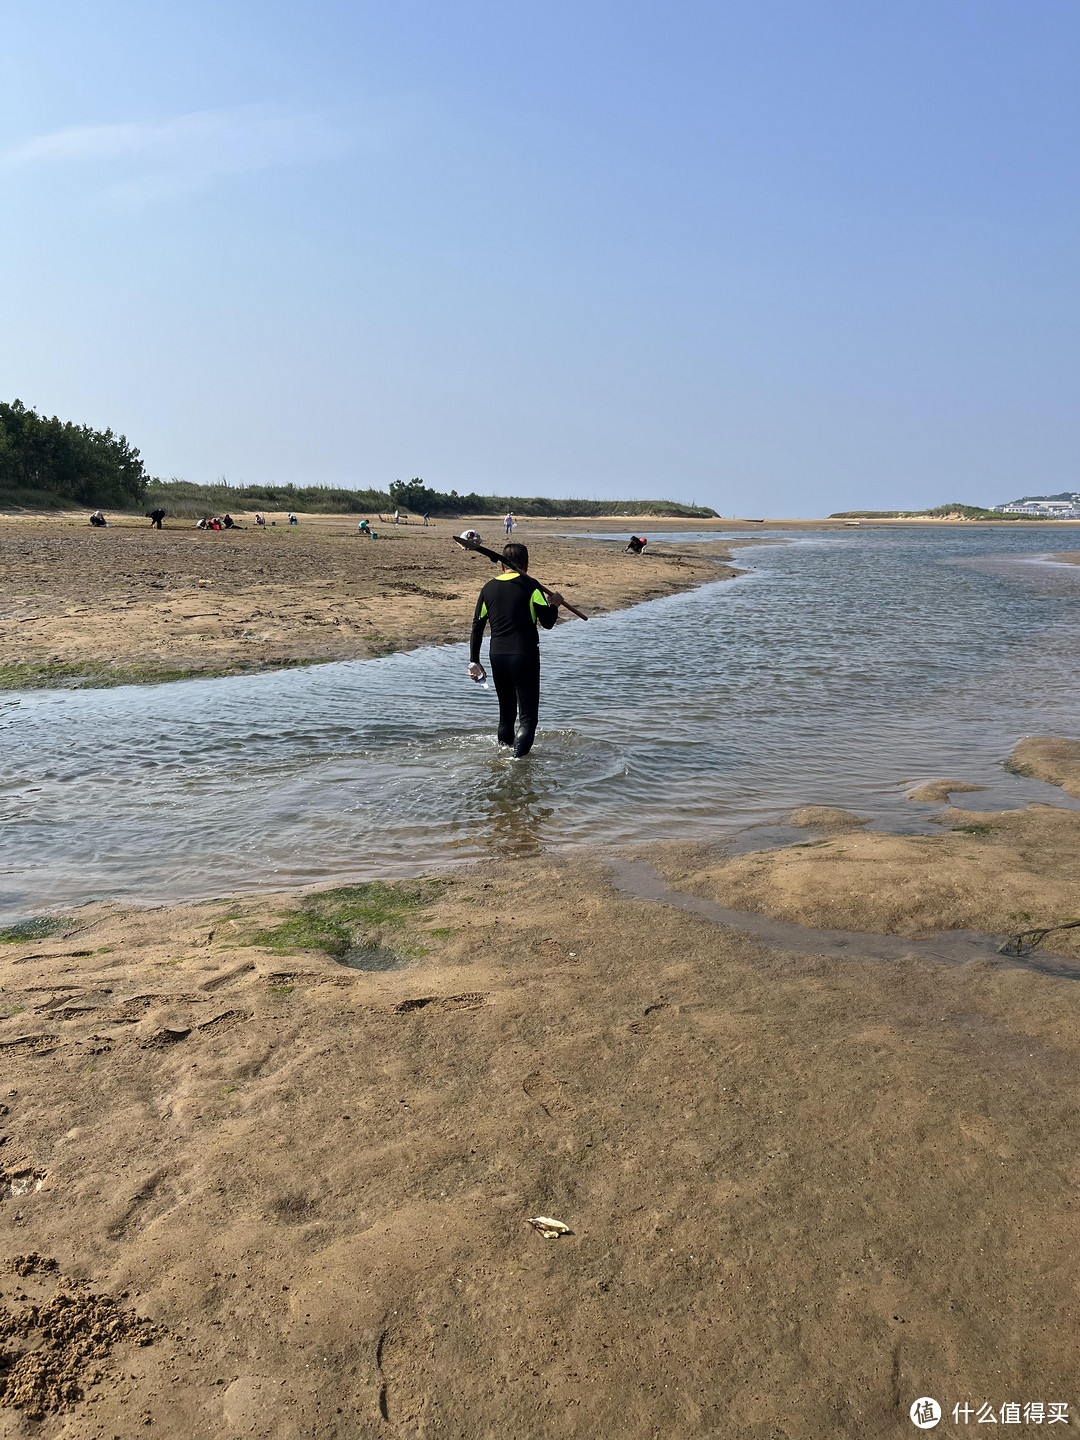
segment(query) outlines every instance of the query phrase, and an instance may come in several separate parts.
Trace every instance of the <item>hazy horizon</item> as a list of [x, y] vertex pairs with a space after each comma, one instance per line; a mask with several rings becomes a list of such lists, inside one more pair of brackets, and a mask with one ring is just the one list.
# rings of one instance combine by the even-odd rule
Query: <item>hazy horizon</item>
[[182, 9], [56, 0], [8, 16], [1, 68], [0, 161], [8, 204], [0, 251], [7, 281], [0, 397], [128, 435], [153, 475], [194, 481], [378, 487], [415, 476], [441, 491], [680, 501], [770, 517], [1003, 501], [1079, 488], [1077, 407], [1075, 74], [1080, 13], [1064, 2], [1021, 8], [995, 0], [916, 0], [902, 9], [839, 3], [558, 3], [530, 12], [483, 3], [309, 4], [195, 1]]

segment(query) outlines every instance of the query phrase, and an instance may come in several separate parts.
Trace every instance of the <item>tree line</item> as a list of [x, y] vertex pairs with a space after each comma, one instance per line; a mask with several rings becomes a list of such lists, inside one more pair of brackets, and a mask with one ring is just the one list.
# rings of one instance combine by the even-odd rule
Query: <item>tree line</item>
[[716, 518], [716, 512], [708, 507], [686, 505], [664, 500], [646, 501], [563, 499], [448, 493], [433, 490], [419, 478], [393, 482], [387, 490], [319, 486], [198, 484], [180, 480], [151, 480], [146, 495], [147, 502], [163, 508], [175, 516], [194, 516], [236, 509], [341, 514], [355, 513], [376, 514], [392, 511], [443, 518], [465, 515], [504, 515], [508, 509], [518, 516], [563, 517], [661, 515], [692, 518]]
[[428, 487], [421, 478], [393, 482], [387, 490], [323, 486], [198, 484], [181, 480], [162, 480], [148, 476], [138, 451], [123, 436], [39, 414], [18, 400], [0, 403], [0, 503], [37, 507], [84, 507], [135, 510], [161, 507], [174, 516], [193, 517], [237, 509], [323, 513], [377, 513], [394, 510], [448, 518], [463, 515], [500, 515], [509, 510], [520, 516], [634, 516], [648, 514], [693, 518], [717, 518], [714, 509], [665, 501], [592, 500], [447, 493]]
[[666, 500], [596, 500], [487, 495], [472, 492], [459, 496], [455, 489], [446, 494], [427, 487], [420, 478], [407, 481], [396, 481], [389, 486], [389, 498], [393, 507], [419, 514], [450, 517], [461, 515], [501, 515], [510, 510], [516, 515], [544, 517], [583, 516], [655, 515], [694, 518], [718, 518], [716, 511], [708, 507], [683, 504]]
[[144, 502], [148, 479], [138, 450], [131, 446], [125, 436], [40, 415], [17, 399], [10, 403], [0, 401], [0, 498], [9, 503], [31, 505], [139, 508]]
[[435, 491], [418, 478], [393, 482], [387, 490], [319, 486], [198, 484], [180, 480], [151, 480], [146, 495], [147, 503], [163, 508], [172, 515], [184, 517], [238, 510], [343, 514], [354, 513], [375, 514], [393, 511], [444, 518], [466, 515], [504, 515], [508, 509], [518, 516], [566, 517], [659, 515], [692, 518], [716, 518], [717, 512], [709, 508], [662, 500], [650, 501], [564, 499], [448, 493]]
[[257, 485], [234, 486], [223, 483], [205, 485], [179, 480], [151, 479], [146, 494], [147, 505], [165, 509], [171, 516], [192, 518], [236, 510], [341, 514], [356, 513], [372, 514], [392, 508], [388, 491], [372, 489], [357, 490], [327, 486]]

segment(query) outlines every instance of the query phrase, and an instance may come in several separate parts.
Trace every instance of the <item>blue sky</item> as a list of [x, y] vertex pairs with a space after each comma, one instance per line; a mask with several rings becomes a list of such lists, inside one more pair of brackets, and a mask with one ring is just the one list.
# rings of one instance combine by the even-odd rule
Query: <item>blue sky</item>
[[800, 515], [1080, 489], [1076, 261], [1080, 6], [1031, 0], [785, 0], [501, 3], [189, 0], [182, 6], [43, 0], [7, 12], [0, 65], [3, 309], [0, 313], [0, 396], [127, 433], [154, 474], [188, 479], [374, 485], [419, 474], [438, 489], [687, 499], [733, 514]]

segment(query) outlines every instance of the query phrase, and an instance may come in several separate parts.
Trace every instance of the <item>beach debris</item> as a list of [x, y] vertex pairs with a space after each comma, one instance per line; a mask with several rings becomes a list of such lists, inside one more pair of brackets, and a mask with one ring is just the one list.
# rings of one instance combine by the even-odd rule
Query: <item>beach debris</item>
[[213, 585], [213, 581], [209, 579], [200, 579], [197, 584], [201, 587], [207, 587]]
[[573, 1234], [571, 1228], [559, 1220], [544, 1216], [529, 1217], [526, 1222], [535, 1229], [546, 1239], [551, 1239]]
[[999, 954], [1021, 957], [1028, 955], [1038, 947], [1047, 935], [1069, 929], [1080, 928], [1080, 918], [1073, 918], [1053, 926], [1043, 927], [1021, 932], [1010, 937], [998, 950]]
[[30, 1169], [0, 1173], [0, 1201], [23, 1197], [40, 1191], [46, 1179], [46, 1172]]

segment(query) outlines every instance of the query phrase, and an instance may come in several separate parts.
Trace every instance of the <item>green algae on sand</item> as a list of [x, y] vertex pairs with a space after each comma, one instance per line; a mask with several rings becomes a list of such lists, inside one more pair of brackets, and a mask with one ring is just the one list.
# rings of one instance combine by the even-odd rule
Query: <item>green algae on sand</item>
[[249, 665], [237, 664], [214, 668], [171, 668], [150, 663], [119, 665], [104, 663], [52, 662], [23, 662], [0, 665], [0, 691], [47, 689], [113, 688], [126, 685], [156, 684], [197, 678], [204, 679], [304, 667], [320, 662], [316, 659], [283, 658], [279, 661]]

